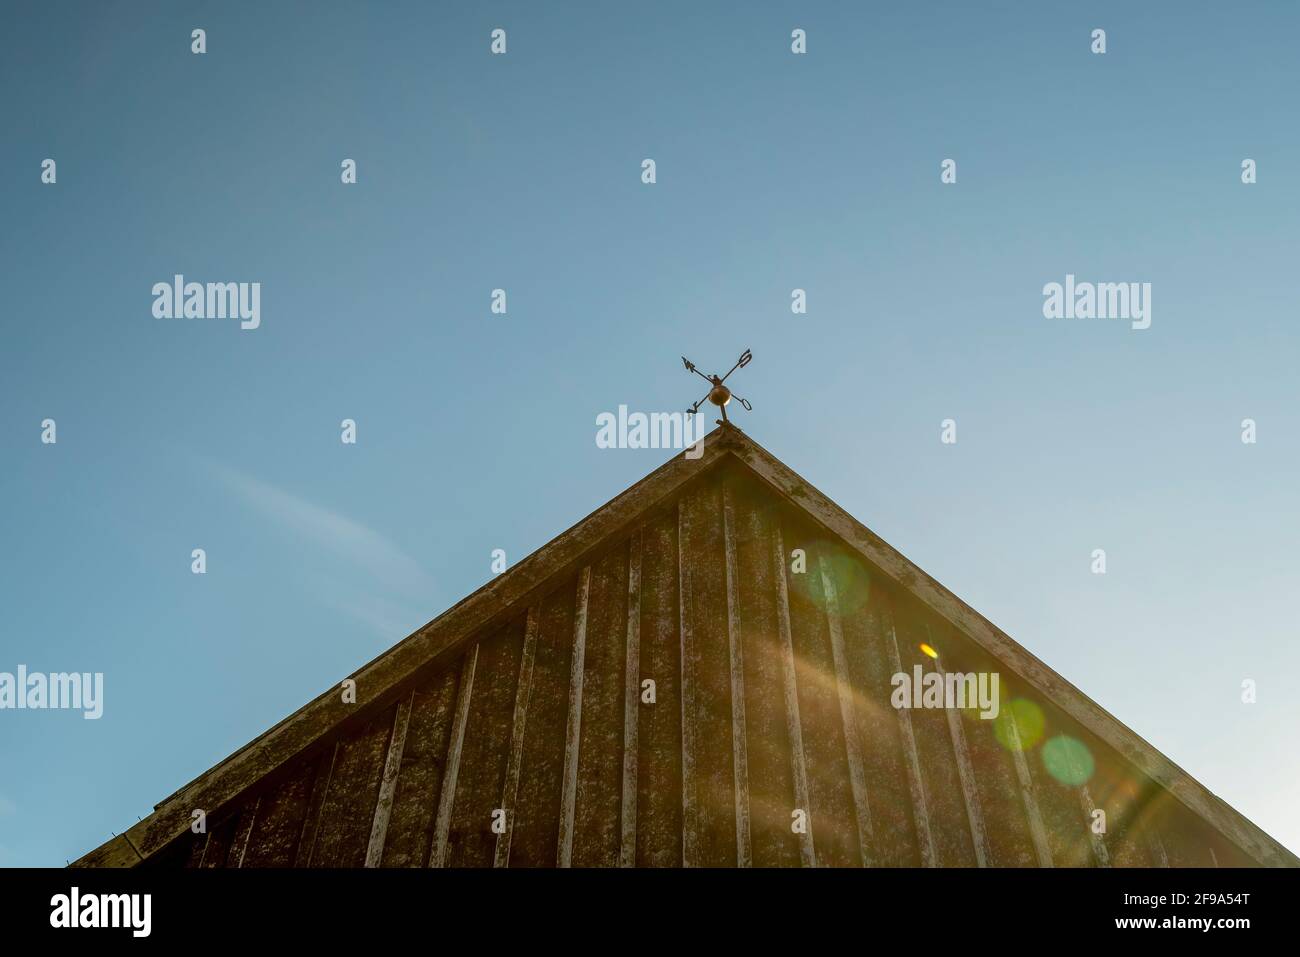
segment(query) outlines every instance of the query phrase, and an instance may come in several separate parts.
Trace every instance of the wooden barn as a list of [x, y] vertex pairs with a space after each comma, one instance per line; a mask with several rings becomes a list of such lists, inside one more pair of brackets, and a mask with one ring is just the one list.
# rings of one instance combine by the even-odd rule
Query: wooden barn
[[[698, 459], [681, 454], [353, 674], [355, 702], [334, 686], [155, 807], [154, 813], [76, 862], [73, 866], [247, 867], [737, 866], [1072, 867], [1296, 866], [1297, 858], [737, 429], [726, 425], [710, 434]], [[1002, 710], [994, 721], [962, 707], [898, 708], [891, 703], [892, 676], [929, 672], [998, 674]], [[191, 830], [196, 809], [207, 816], [204, 834]]]

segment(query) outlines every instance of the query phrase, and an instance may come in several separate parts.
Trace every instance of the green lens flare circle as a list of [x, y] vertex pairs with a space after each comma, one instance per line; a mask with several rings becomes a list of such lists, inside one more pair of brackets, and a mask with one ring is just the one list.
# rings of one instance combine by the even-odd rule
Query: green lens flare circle
[[1007, 703], [994, 721], [994, 733], [1000, 745], [1007, 751], [1030, 751], [1041, 739], [1044, 731], [1045, 719], [1042, 710], [1033, 702], [1027, 699], [1017, 698]]
[[1061, 784], [1072, 787], [1081, 786], [1090, 780], [1095, 769], [1095, 763], [1090, 751], [1083, 742], [1065, 735], [1058, 735], [1047, 740], [1042, 747], [1042, 759], [1044, 766], [1050, 775]]

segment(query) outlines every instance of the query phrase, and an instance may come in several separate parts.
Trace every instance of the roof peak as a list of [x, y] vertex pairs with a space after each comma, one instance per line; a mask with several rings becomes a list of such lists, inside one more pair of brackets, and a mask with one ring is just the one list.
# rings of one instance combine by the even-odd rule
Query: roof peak
[[[1263, 864], [1300, 864], [1291, 853], [1214, 795], [1015, 641], [830, 500], [733, 423], [726, 420], [699, 440], [703, 447], [693, 458], [684, 450], [513, 566], [350, 675], [362, 693], [362, 710], [384, 707], [435, 660], [443, 660], [468, 640], [502, 624], [519, 606], [539, 600], [554, 584], [592, 561], [617, 537], [631, 533], [659, 505], [674, 498], [724, 460], [736, 459], [775, 495], [789, 503], [901, 589], [930, 608], [1032, 688]], [[155, 813], [76, 863], [101, 866], [133, 864], [159, 851], [189, 829], [191, 809], [225, 807], [281, 767], [312, 749], [341, 723], [358, 715], [358, 705], [345, 705], [333, 686], [157, 805]]]

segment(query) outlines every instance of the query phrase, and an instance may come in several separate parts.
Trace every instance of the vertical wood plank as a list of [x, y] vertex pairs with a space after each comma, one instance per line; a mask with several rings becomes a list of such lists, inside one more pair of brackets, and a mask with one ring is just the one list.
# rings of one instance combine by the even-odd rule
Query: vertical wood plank
[[889, 667], [884, 613], [890, 598], [883, 577], [877, 579], [863, 564], [839, 551], [832, 553], [832, 567], [836, 573], [837, 595], [857, 727], [866, 778], [869, 783], [872, 815], [872, 856], [874, 867], [917, 867], [921, 860], [899, 722], [891, 701], [893, 671]]
[[1020, 788], [1022, 801], [1029, 823], [1031, 836], [1040, 868], [1053, 867], [1053, 857], [1037, 799], [1035, 789], [1025, 756], [1016, 718], [1013, 709], [1010, 714], [1005, 726]]
[[[985, 823], [973, 767], [959, 709], [946, 706], [945, 711], [967, 814], [977, 866], [981, 868], [989, 867], [991, 856]], [[933, 659], [937, 673], [946, 679], [947, 673], [939, 659]]]
[[834, 670], [857, 826], [857, 833], [861, 862], [864, 867], [872, 866], [871, 848], [873, 841], [867, 787], [854, 707], [852, 686], [849, 677], [837, 591], [830, 565], [824, 553], [819, 553], [818, 560], [826, 606], [826, 614], [830, 637]]
[[733, 478], [736, 524], [737, 585], [740, 605], [739, 634], [744, 651], [745, 679], [744, 684], [749, 788], [751, 867], [801, 867], [800, 836], [792, 826], [795, 795], [787, 717], [785, 709], [781, 652], [777, 624], [775, 572], [773, 568], [770, 513], [762, 507], [762, 490], [750, 477], [738, 472]]
[[1155, 828], [1145, 827], [1144, 832], [1155, 866], [1162, 868], [1170, 868], [1170, 863], [1163, 842]]
[[[969, 709], [956, 712], [961, 719], [959, 726], [973, 772], [973, 781], [978, 799], [986, 845], [986, 867], [1037, 867], [1037, 857], [1020, 793], [1013, 758], [1007, 746], [1005, 734], [999, 734], [999, 719], [978, 717]], [[960, 629], [935, 622], [937, 630], [931, 632], [946, 642], [940, 662], [966, 674], [996, 673], [999, 677], [1000, 722], [1004, 724], [1007, 716], [1004, 712], [1011, 695], [1000, 663], [973, 646], [969, 639]]]
[[[977, 867], [977, 862], [972, 841], [962, 783], [952, 743], [949, 721], [941, 702], [938, 707], [926, 707], [924, 701], [912, 700], [909, 708], [899, 708], [897, 713], [909, 715], [923, 784], [929, 828], [935, 853], [935, 867]], [[933, 674], [933, 660], [921, 647], [933, 640], [931, 624], [938, 624], [931, 610], [901, 591], [892, 595], [892, 621], [900, 662], [898, 672], [911, 679], [918, 669]]]
[[641, 678], [655, 681], [656, 703], [644, 706], [638, 715], [637, 867], [679, 867], [682, 863], [682, 755], [680, 669], [680, 628], [677, 532], [677, 516], [675, 508], [649, 518], [642, 529], [640, 605]]
[[520, 775], [514, 812], [510, 816], [511, 841], [508, 867], [554, 868], [557, 863], [561, 813], [569, 688], [571, 679], [577, 571], [572, 579], [560, 583], [539, 602], [537, 637], [533, 659], [532, 690], [528, 718], [524, 733]]
[[1111, 866], [1109, 853], [1103, 837], [1095, 832], [1092, 827], [1093, 821], [1093, 813], [1097, 809], [1086, 783], [1079, 788], [1079, 797], [1092, 847], [1098, 866], [1107, 868]]
[[[938, 865], [937, 856], [929, 823], [928, 804], [921, 772], [910, 712], [907, 708], [895, 708], [898, 720], [913, 807], [913, 814], [923, 867], [934, 867]], [[886, 648], [893, 674], [902, 673], [901, 663], [892, 611], [885, 612], [885, 627], [887, 634]]]
[[773, 522], [772, 540], [777, 594], [776, 605], [783, 677], [783, 688], [789, 738], [791, 743], [791, 758], [796, 804], [805, 816], [805, 830], [799, 837], [802, 866], [816, 868], [817, 864], [813, 835], [805, 753], [803, 744], [790, 617], [785, 552], [781, 526], [779, 520]]
[[1095, 806], [1105, 812], [1106, 831], [1104, 838], [1111, 868], [1150, 867], [1150, 860], [1147, 848], [1139, 839], [1140, 826], [1139, 819], [1141, 807], [1137, 799], [1140, 792], [1137, 783], [1129, 777], [1117, 781], [1111, 780], [1099, 784], [1099, 791], [1089, 790]]
[[424, 867], [429, 861], [438, 804], [455, 715], [462, 660], [452, 660], [414, 690], [395, 794], [390, 812], [380, 867], [388, 868]]
[[261, 793], [261, 801], [249, 840], [241, 867], [288, 867], [293, 865], [295, 853], [302, 829], [318, 764], [314, 759], [296, 762], [296, 767]]
[[528, 608], [511, 733], [511, 746], [501, 804], [506, 816], [505, 831], [497, 836], [494, 858], [494, 867], [508, 867], [510, 848], [516, 816], [515, 811], [527, 716], [532, 690], [533, 674], [539, 624], [540, 607], [535, 604]]
[[641, 550], [642, 531], [638, 528], [629, 541], [628, 568], [628, 589], [626, 637], [626, 662], [624, 684], [624, 736], [621, 821], [620, 867], [633, 867], [636, 862], [636, 836], [639, 750], [638, 729], [640, 690]]
[[232, 866], [232, 857], [231, 850], [234, 845], [236, 834], [242, 813], [229, 812], [223, 817], [218, 818], [214, 826], [213, 821], [209, 818], [207, 839], [204, 843], [204, 847], [199, 866], [206, 869], [216, 869]]
[[473, 694], [467, 714], [443, 867], [491, 868], [494, 863], [497, 841], [505, 819], [500, 803], [504, 790], [527, 619], [525, 608], [479, 639]]
[[260, 795], [251, 805], [246, 805], [241, 814], [230, 853], [229, 866], [237, 868], [242, 868], [249, 841], [262, 799]]
[[195, 842], [191, 849], [190, 856], [186, 866], [192, 868], [203, 868], [210, 840], [211, 835], [209, 831], [205, 830], [203, 834]]
[[464, 659], [445, 771], [440, 794], [433, 844], [430, 856], [429, 867], [438, 868], [445, 866], [448, 836], [463, 745], [480, 645], [476, 642]]
[[797, 544], [804, 560], [797, 574], [792, 567], [788, 582], [793, 648], [809, 786], [810, 816], [814, 822], [818, 867], [862, 867], [862, 859], [858, 833], [858, 817], [852, 786], [841, 710], [836, 680], [830, 628], [826, 612], [826, 599], [817, 559], [821, 550], [830, 545], [803, 516], [786, 510], [781, 519], [787, 548]]
[[737, 855], [737, 867], [748, 867], [752, 864], [744, 677], [743, 647], [739, 633], [739, 610], [737, 572], [736, 539], [734, 511], [729, 484], [724, 483], [722, 488], [727, 617], [727, 629], [730, 657], [734, 794]]
[[566, 728], [566, 741], [557, 860], [560, 867], [571, 866], [574, 818], [575, 814], [585, 654], [586, 630], [591, 574], [590, 565], [582, 569], [578, 580], [574, 627], [574, 644], [570, 677], [568, 718]]
[[976, 784], [975, 775], [959, 711], [955, 708], [946, 708], [947, 719], [968, 819], [977, 866], [982, 868], [989, 866], [990, 854], [986, 829], [981, 805]]
[[365, 860], [365, 867], [373, 868], [380, 866], [400, 769], [414, 696], [414, 691], [405, 700], [399, 703], [395, 715], [378, 796], [372, 820], [372, 827]]
[[379, 711], [362, 715], [343, 729], [328, 791], [321, 811], [319, 828], [311, 866], [316, 868], [363, 867], [367, 853], [374, 810], [379, 794], [387, 748], [390, 740], [397, 707], [395, 703]]
[[622, 850], [622, 826], [625, 692], [628, 583], [628, 550], [620, 546], [592, 561], [585, 633], [580, 735], [576, 751], [578, 768], [574, 795], [575, 811], [572, 829], [571, 867], [619, 867]]
[[295, 855], [294, 867], [310, 867], [319, 831], [320, 818], [324, 804], [332, 779], [334, 766], [338, 755], [339, 746], [337, 741], [327, 754], [322, 756], [318, 764], [307, 811]]
[[678, 503], [678, 567], [681, 664], [682, 801], [682, 864], [686, 867], [695, 867], [698, 859], [698, 782], [696, 773], [695, 746], [696, 705], [695, 698], [695, 671], [696, 653], [693, 630], [691, 575], [688, 547], [690, 523], [687, 502], [683, 497]]
[[690, 637], [689, 662], [693, 705], [690, 709], [694, 790], [694, 854], [692, 861], [695, 867], [735, 867], [737, 860], [731, 664], [728, 622], [722, 482], [714, 475], [709, 481], [698, 483], [682, 503], [688, 514], [684, 553], [689, 594], [688, 608]]

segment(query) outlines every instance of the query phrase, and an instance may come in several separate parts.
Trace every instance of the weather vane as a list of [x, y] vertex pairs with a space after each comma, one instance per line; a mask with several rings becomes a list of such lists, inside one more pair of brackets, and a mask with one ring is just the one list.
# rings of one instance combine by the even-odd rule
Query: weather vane
[[[730, 370], [724, 376], [706, 375], [683, 355], [682, 360], [686, 369], [700, 376], [710, 383], [710, 391], [690, 407], [687, 414], [695, 414], [705, 401], [711, 402], [720, 408], [722, 415], [719, 424], [730, 424], [727, 416], [726, 407], [733, 397], [732, 391], [724, 385], [725, 380], [737, 369], [748, 365], [752, 358], [752, 352], [747, 348]], [[752, 406], [747, 400], [738, 396], [734, 396], [747, 411], [752, 411]]]

